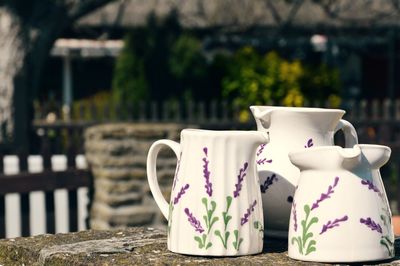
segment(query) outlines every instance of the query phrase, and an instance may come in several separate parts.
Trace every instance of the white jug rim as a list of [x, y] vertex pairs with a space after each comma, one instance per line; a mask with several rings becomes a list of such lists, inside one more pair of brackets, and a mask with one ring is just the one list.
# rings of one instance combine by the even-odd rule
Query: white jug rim
[[295, 107], [277, 106], [257, 105], [252, 105], [251, 104], [250, 109], [255, 108], [263, 109], [259, 111], [264, 111], [268, 109], [273, 110], [281, 110], [293, 112], [333, 112], [345, 114], [346, 112], [345, 110], [332, 108], [333, 109], [327, 108], [307, 107]]
[[229, 135], [231, 136], [236, 135], [234, 136], [241, 135], [247, 135], [251, 134], [258, 135], [256, 136], [262, 135], [260, 131], [252, 130], [212, 130], [202, 129], [190, 128], [186, 128], [181, 131], [181, 134], [185, 134], [211, 135], [225, 136]]
[[384, 149], [390, 151], [391, 151], [390, 147], [384, 145], [374, 144], [356, 144], [351, 148], [344, 148], [340, 146], [335, 145], [333, 146], [318, 146], [306, 148], [297, 149], [289, 152], [289, 156], [295, 156], [303, 153], [307, 153], [333, 151], [338, 152], [342, 154], [351, 154], [353, 150], [371, 149]]

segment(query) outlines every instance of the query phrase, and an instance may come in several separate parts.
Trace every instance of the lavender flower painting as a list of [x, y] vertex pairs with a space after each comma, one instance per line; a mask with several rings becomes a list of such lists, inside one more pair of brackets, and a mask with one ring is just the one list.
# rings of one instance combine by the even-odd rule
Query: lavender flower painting
[[379, 189], [369, 180], [366, 180], [362, 179], [361, 182], [361, 184], [368, 187], [368, 189], [373, 191], [377, 193], [381, 197], [383, 197], [383, 195]]
[[242, 226], [247, 223], [252, 212], [254, 212], [255, 209], [254, 209], [257, 203], [257, 202], [255, 199], [254, 201], [247, 210], [243, 217], [241, 219], [241, 224]]
[[368, 227], [373, 231], [375, 231], [381, 234], [382, 234], [382, 228], [380, 224], [374, 221], [369, 217], [365, 218], [360, 218], [360, 223], [364, 224]]
[[211, 198], [213, 190], [212, 188], [212, 184], [210, 181], [210, 174], [211, 174], [208, 167], [209, 163], [208, 156], [208, 148], [204, 146], [203, 151], [206, 157], [203, 157], [203, 163], [204, 161], [203, 168], [203, 175], [205, 179], [205, 184], [206, 192]]
[[255, 162], [259, 165], [262, 165], [266, 163], [272, 163], [272, 159], [267, 160], [266, 158], [261, 158], [263, 159], [259, 159]]
[[318, 234], [322, 235], [323, 233], [327, 232], [327, 230], [331, 229], [340, 225], [340, 223], [348, 220], [348, 216], [346, 215], [341, 218], [338, 218], [333, 221], [333, 222], [329, 220], [326, 224], [324, 224], [320, 233]]
[[177, 195], [174, 199], [174, 205], [176, 205], [184, 194], [187, 192], [185, 191], [189, 189], [189, 184], [186, 184], [186, 185], [182, 187], [180, 191], [179, 191]]
[[259, 148], [256, 154], [257, 158], [260, 154], [261, 156], [261, 154], [263, 151], [266, 145], [267, 144], [261, 144], [259, 147]]
[[273, 181], [277, 181], [278, 180], [276, 176], [276, 174], [272, 174], [272, 175], [267, 177], [263, 184], [260, 185], [260, 188], [262, 193], [266, 193], [266, 192], [270, 186], [275, 182]]
[[297, 231], [297, 226], [298, 228], [297, 219], [297, 215], [296, 204], [293, 200], [292, 210], [293, 224], [293, 228], [296, 233]]
[[336, 175], [333, 185], [329, 185], [328, 189], [326, 193], [322, 193], [320, 197], [317, 201], [312, 204], [311, 210], [313, 210], [319, 207], [319, 204], [325, 200], [331, 197], [331, 196], [334, 192], [334, 190], [333, 190], [337, 185], [339, 181], [339, 177], [337, 176]]
[[188, 208], [185, 208], [184, 211], [187, 216], [188, 216], [188, 220], [193, 228], [194, 228], [196, 232], [203, 233], [204, 231], [203, 227], [201, 226], [200, 221], [195, 218], [193, 214], [192, 214]]
[[242, 184], [246, 175], [246, 171], [248, 167], [248, 163], [246, 162], [245, 161], [243, 168], [240, 168], [239, 175], [237, 177], [238, 180], [236, 184], [235, 185], [235, 189], [233, 193], [234, 197], [234, 198], [238, 197], [240, 192], [242, 188]]
[[313, 145], [313, 140], [311, 137], [307, 142], [307, 144], [303, 147], [305, 148], [309, 148], [313, 146], [314, 144]]

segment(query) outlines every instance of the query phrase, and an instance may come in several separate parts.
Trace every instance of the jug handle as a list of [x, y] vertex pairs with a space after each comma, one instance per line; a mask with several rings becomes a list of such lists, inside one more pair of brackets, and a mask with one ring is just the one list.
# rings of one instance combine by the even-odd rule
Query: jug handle
[[342, 119], [340, 119], [340, 120], [334, 131], [336, 133], [338, 130], [342, 130], [344, 134], [345, 140], [345, 147], [350, 148], [351, 148], [356, 144], [358, 144], [358, 138], [357, 133], [354, 127], [351, 123], [346, 120]]
[[147, 176], [150, 189], [154, 198], [164, 217], [168, 220], [168, 213], [169, 209], [168, 204], [161, 192], [158, 181], [157, 176], [156, 169], [156, 165], [157, 157], [159, 152], [163, 146], [167, 146], [171, 148], [174, 152], [178, 159], [180, 153], [181, 147], [180, 149], [180, 144], [176, 142], [171, 140], [163, 139], [164, 140], [159, 140], [153, 143], [150, 148], [147, 158]]

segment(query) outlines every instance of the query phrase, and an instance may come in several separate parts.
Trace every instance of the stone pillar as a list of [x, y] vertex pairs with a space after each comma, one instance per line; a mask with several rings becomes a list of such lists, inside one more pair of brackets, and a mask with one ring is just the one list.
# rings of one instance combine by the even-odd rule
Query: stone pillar
[[[115, 124], [105, 124], [88, 128], [85, 133], [85, 153], [94, 177], [94, 193], [92, 207], [90, 213], [90, 225], [92, 229], [122, 228], [132, 226], [150, 225], [154, 227], [161, 227], [166, 222], [153, 199], [147, 182], [146, 165], [147, 154], [152, 142], [164, 138], [179, 141], [180, 132], [185, 126], [177, 124], [159, 124], [117, 123]], [[158, 159], [158, 176], [161, 190], [168, 201], [177, 161], [175, 154], [169, 148], [160, 152]]]

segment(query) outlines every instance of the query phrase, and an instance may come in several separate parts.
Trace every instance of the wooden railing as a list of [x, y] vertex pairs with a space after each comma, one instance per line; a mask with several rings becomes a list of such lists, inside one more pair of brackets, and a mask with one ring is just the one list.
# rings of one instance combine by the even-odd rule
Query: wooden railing
[[88, 209], [89, 198], [88, 192], [91, 185], [91, 178], [90, 173], [87, 169], [85, 158], [81, 156], [75, 157], [77, 164], [67, 168], [67, 156], [59, 155], [49, 157], [37, 156], [11, 156], [0, 156], [1, 167], [0, 182], [0, 238], [36, 235], [45, 233], [70, 232], [87, 229]]

